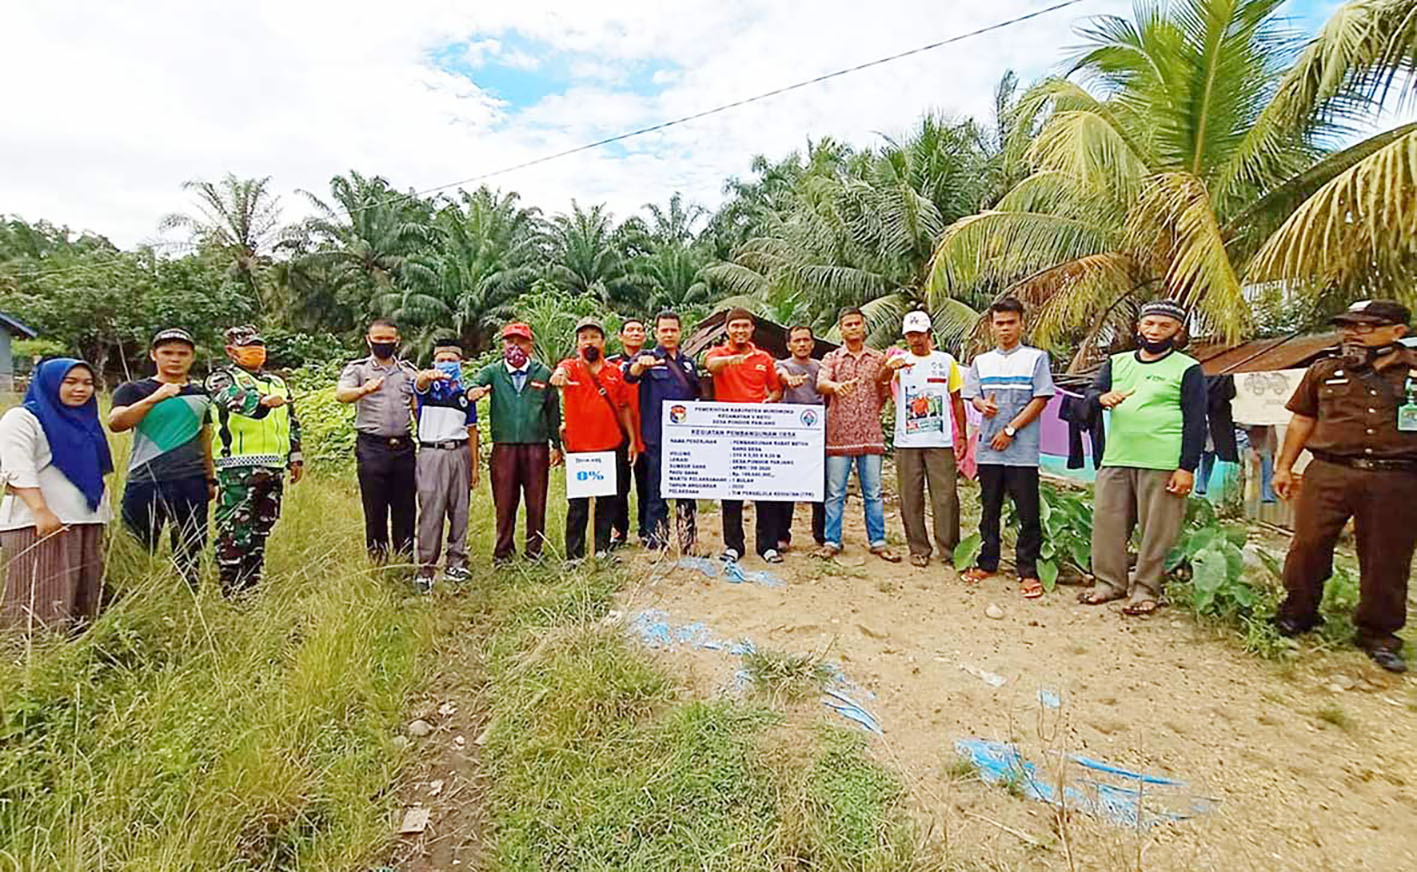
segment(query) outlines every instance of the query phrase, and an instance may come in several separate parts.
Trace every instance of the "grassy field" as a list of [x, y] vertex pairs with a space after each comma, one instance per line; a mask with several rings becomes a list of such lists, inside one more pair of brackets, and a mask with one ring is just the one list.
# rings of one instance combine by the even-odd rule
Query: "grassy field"
[[[603, 619], [624, 574], [616, 568], [565, 573], [553, 564], [494, 573], [486, 563], [492, 514], [484, 490], [475, 501], [472, 544], [479, 573], [459, 591], [415, 599], [399, 571], [373, 569], [364, 561], [358, 497], [347, 477], [315, 477], [291, 489], [270, 552], [268, 578], [260, 595], [236, 604], [221, 599], [210, 577], [194, 596], [162, 557], [149, 558], [115, 526], [110, 532], [109, 582], [117, 599], [88, 632], [73, 640], [4, 638], [0, 661], [0, 870], [371, 869], [395, 856], [400, 787], [425, 751], [400, 739], [412, 700], [427, 698], [433, 682], [452, 675], [477, 688], [475, 701], [493, 725], [479, 764], [490, 846], [483, 865], [501, 869], [909, 869], [924, 864], [920, 835], [905, 812], [898, 780], [868, 759], [858, 737], [759, 701], [697, 700]], [[551, 529], [559, 530], [561, 501], [553, 494]]]

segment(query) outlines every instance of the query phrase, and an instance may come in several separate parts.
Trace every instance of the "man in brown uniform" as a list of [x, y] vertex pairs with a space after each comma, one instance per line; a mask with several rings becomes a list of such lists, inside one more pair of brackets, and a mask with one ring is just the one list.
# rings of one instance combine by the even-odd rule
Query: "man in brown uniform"
[[[1360, 301], [1332, 320], [1342, 332], [1343, 354], [1313, 363], [1287, 406], [1293, 414], [1273, 478], [1274, 491], [1287, 500], [1297, 492], [1294, 535], [1284, 568], [1284, 583], [1288, 594], [1275, 621], [1279, 631], [1292, 637], [1318, 624], [1324, 583], [1331, 574], [1334, 545], [1350, 517], [1354, 519], [1360, 574], [1360, 600], [1354, 616], [1358, 644], [1380, 667], [1396, 673], [1407, 669], [1396, 632], [1404, 625], [1409, 571], [1417, 539], [1417, 526], [1403, 510], [1417, 503], [1417, 352], [1398, 343], [1408, 331], [1409, 310], [1393, 301]], [[1293, 474], [1293, 463], [1306, 447], [1314, 457], [1300, 480]]]

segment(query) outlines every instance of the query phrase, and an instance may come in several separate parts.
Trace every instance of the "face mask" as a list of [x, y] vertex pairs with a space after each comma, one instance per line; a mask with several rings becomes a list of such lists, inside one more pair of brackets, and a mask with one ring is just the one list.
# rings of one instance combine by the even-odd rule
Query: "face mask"
[[581, 350], [581, 356], [588, 362], [593, 363], [599, 360], [601, 356], [601, 352], [599, 348], [594, 346], [587, 346]]
[[267, 349], [262, 346], [241, 346], [233, 349], [232, 354], [233, 360], [241, 367], [247, 369], [258, 369], [263, 366], [267, 359]]
[[1361, 369], [1373, 366], [1377, 359], [1396, 350], [1398, 346], [1394, 344], [1382, 346], [1369, 346], [1357, 341], [1353, 342], [1344, 342], [1341, 347], [1343, 360], [1350, 368]]
[[1157, 341], [1148, 340], [1144, 335], [1137, 333], [1137, 340], [1140, 347], [1147, 352], [1153, 354], [1158, 354], [1163, 353], [1171, 349], [1174, 341], [1174, 337], [1169, 337], [1163, 340]]
[[368, 344], [371, 351], [376, 358], [383, 359], [392, 358], [396, 351], [397, 347], [397, 342], [376, 342], [370, 341]]
[[514, 369], [519, 369], [526, 365], [529, 359], [527, 354], [523, 349], [518, 346], [513, 345], [504, 348], [504, 360]]

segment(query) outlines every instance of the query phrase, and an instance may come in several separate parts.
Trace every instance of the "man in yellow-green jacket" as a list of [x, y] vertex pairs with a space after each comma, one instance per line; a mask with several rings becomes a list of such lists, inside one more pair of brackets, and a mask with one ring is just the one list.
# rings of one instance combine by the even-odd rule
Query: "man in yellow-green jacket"
[[295, 412], [292, 393], [282, 379], [264, 369], [267, 348], [255, 327], [243, 326], [226, 331], [226, 352], [232, 363], [213, 372], [206, 381], [206, 389], [211, 398], [210, 415], [215, 438], [214, 457], [219, 493], [215, 514], [217, 563], [223, 592], [229, 596], [243, 592], [259, 582], [264, 562], [265, 543], [280, 514], [285, 469], [290, 468], [292, 484], [299, 481], [303, 468], [300, 446], [300, 426]]

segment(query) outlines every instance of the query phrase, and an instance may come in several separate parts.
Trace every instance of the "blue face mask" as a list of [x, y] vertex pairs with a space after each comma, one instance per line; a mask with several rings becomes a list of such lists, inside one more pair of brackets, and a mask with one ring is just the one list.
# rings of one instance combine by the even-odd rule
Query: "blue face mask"
[[455, 385], [460, 383], [461, 375], [461, 363], [456, 361], [446, 361], [434, 363], [435, 368], [449, 377], [449, 381]]

